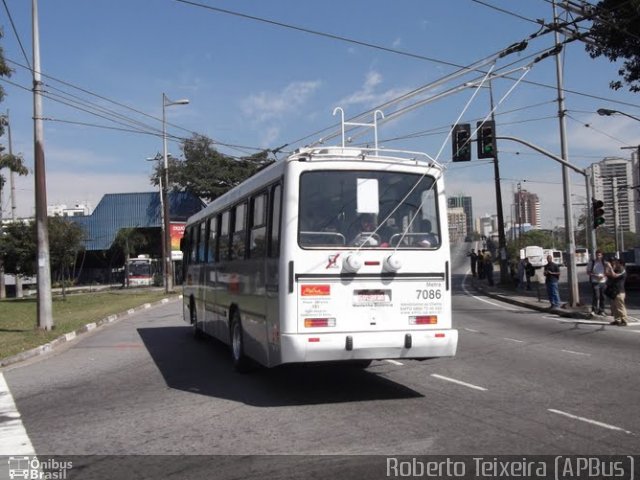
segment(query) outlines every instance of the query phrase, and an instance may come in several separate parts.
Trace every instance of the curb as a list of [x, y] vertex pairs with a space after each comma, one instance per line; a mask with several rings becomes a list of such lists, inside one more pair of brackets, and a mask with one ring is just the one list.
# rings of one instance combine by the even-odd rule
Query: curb
[[507, 303], [546, 313], [551, 313], [565, 318], [580, 319], [587, 320], [592, 318], [592, 314], [576, 311], [569, 311], [561, 309], [550, 309], [549, 307], [533, 304], [529, 302], [518, 300], [503, 294], [488, 291], [477, 285], [474, 285], [474, 288], [479, 291], [492, 298], [500, 300]]
[[0, 368], [21, 362], [34, 357], [52, 352], [55, 348], [73, 340], [78, 336], [91, 331], [99, 327], [110, 324], [127, 317], [137, 312], [149, 309], [155, 306], [166, 304], [173, 299], [178, 300], [182, 298], [182, 294], [171, 297], [162, 299], [152, 303], [147, 303], [120, 313], [110, 315], [95, 322], [88, 323], [74, 331], [66, 333], [47, 343], [6, 358], [0, 358]]

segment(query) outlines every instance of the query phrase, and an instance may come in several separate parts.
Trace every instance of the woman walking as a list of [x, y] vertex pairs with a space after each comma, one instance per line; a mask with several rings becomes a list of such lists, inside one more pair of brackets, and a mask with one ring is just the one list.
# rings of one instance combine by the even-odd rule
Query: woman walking
[[613, 259], [610, 268], [607, 273], [607, 287], [606, 292], [610, 292], [612, 315], [615, 319], [609, 324], [621, 326], [627, 326], [627, 312], [625, 302], [625, 291], [626, 271], [624, 267], [624, 261], [620, 259]]

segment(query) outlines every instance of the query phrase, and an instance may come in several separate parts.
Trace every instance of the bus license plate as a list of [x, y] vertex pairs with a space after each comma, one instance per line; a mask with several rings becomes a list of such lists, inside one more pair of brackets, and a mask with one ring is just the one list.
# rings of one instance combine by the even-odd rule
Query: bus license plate
[[391, 296], [389, 290], [355, 290], [354, 293], [354, 299], [356, 303], [382, 303], [389, 302]]

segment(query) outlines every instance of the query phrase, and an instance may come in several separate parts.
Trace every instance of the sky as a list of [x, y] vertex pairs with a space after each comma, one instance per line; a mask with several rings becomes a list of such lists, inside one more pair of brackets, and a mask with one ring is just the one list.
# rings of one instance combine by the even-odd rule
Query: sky
[[[551, 0], [326, 0], [319, 2], [292, 0], [64, 0], [39, 0], [40, 52], [45, 95], [43, 99], [44, 143], [48, 205], [88, 203], [94, 208], [105, 193], [154, 191], [149, 179], [154, 164], [147, 160], [162, 151], [162, 98], [189, 100], [189, 104], [166, 107], [169, 153], [180, 157], [180, 140], [199, 133], [214, 139], [223, 153], [241, 156], [286, 145], [277, 156], [325, 138], [325, 144], [337, 144], [335, 107], [342, 107], [348, 119], [382, 106], [386, 121], [378, 120], [378, 139], [385, 148], [424, 152], [446, 165], [445, 182], [447, 195], [472, 195], [475, 216], [497, 212], [493, 162], [474, 158], [469, 162], [451, 163], [450, 127], [458, 121], [474, 124], [491, 112], [488, 82], [477, 89], [465, 84], [478, 82], [491, 70], [497, 134], [523, 139], [557, 155], [561, 154], [555, 56], [532, 63], [534, 58], [553, 47], [553, 33], [531, 38], [526, 49], [471, 70], [461, 70], [539, 32], [535, 19], [553, 19]], [[631, 157], [630, 147], [640, 145], [640, 123], [624, 115], [600, 116], [595, 112], [602, 107], [640, 117], [640, 94], [610, 90], [609, 81], [617, 79], [618, 64], [589, 57], [580, 41], [566, 45], [561, 60], [565, 97], [568, 161], [581, 169], [608, 156]], [[31, 1], [5, 0], [0, 8], [1, 46], [14, 74], [0, 83], [6, 92], [0, 111], [10, 118], [13, 152], [20, 154], [33, 172], [33, 125]], [[505, 221], [510, 222], [515, 185], [539, 195], [543, 229], [563, 223], [563, 190], [561, 165], [515, 142], [499, 140], [498, 145], [501, 186]], [[17, 216], [28, 216], [34, 213], [34, 179], [32, 175], [15, 179]], [[585, 205], [584, 178], [570, 174], [574, 218]], [[9, 184], [2, 194], [3, 217], [10, 216]], [[423, 87], [428, 87], [405, 102], [384, 104]], [[370, 129], [365, 129], [353, 142], [374, 142]], [[454, 88], [458, 93], [434, 98]], [[370, 124], [372, 115], [359, 120]], [[8, 145], [6, 133], [0, 144]]]

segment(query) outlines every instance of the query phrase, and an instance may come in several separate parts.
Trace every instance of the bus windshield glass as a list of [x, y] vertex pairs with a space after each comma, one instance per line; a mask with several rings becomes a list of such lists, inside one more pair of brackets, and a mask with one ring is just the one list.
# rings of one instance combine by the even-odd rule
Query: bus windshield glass
[[384, 171], [310, 171], [302, 174], [300, 180], [300, 201], [298, 229], [298, 242], [302, 248], [351, 248], [355, 247], [379, 249], [384, 248], [396, 249], [439, 248], [441, 238], [436, 199], [435, 179], [431, 176], [421, 176], [416, 174]]
[[129, 276], [146, 276], [151, 275], [151, 268], [149, 260], [130, 260], [129, 265]]

